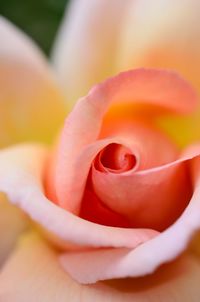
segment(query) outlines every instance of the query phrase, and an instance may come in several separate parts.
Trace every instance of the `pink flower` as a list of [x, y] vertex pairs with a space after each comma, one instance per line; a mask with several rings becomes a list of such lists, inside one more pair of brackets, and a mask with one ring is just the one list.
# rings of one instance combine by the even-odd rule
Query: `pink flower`
[[[198, 3], [189, 1], [171, 3], [157, 0], [148, 10], [148, 1], [93, 1], [87, 7], [83, 0], [72, 2], [69, 16], [63, 24], [54, 49], [54, 61], [61, 81], [62, 93], [58, 88], [44, 59], [32, 42], [2, 18], [0, 25], [0, 33], [2, 44], [0, 51], [0, 63], [1, 93], [6, 102], [2, 107], [2, 144], [30, 139], [37, 143], [20, 143], [0, 151], [0, 190], [7, 195], [8, 201], [24, 211], [11, 210], [4, 199], [1, 203], [6, 208], [0, 212], [8, 218], [0, 228], [1, 235], [8, 231], [8, 236], [1, 236], [1, 261], [5, 263], [0, 276], [0, 296], [3, 301], [78, 301], [117, 301], [135, 299], [145, 301], [147, 295], [153, 302], [159, 299], [188, 301], [192, 294], [195, 300], [199, 292], [198, 282], [200, 273], [196, 239], [190, 244], [200, 227], [200, 207], [199, 166], [200, 144], [193, 140], [199, 138], [198, 123], [198, 98], [191, 85], [175, 72], [162, 69], [138, 68], [110, 77], [118, 71], [139, 66], [171, 67], [182, 73], [198, 89], [197, 77], [190, 64], [197, 51], [192, 48], [177, 57], [179, 47], [186, 43], [196, 29], [191, 20], [184, 15], [189, 9], [195, 20]], [[59, 128], [66, 113], [62, 91], [72, 105], [83, 93], [88, 95], [79, 99], [68, 116], [53, 148], [45, 146], [41, 142], [48, 141]], [[166, 46], [173, 42], [173, 34], [163, 42], [161, 38], [168, 33], [179, 32], [180, 27], [180, 34], [175, 51]], [[21, 234], [20, 240], [11, 257], [5, 261], [6, 255], [13, 247]], [[107, 80], [95, 86], [88, 93], [89, 87], [108, 76]], [[182, 38], [183, 23], [190, 33]], [[110, 279], [87, 287], [80, 285]], [[173, 12], [170, 19], [161, 13]], [[128, 35], [131, 27], [134, 31], [130, 39]], [[27, 213], [34, 225], [22, 214]], [[189, 133], [185, 136], [185, 129], [189, 129]], [[45, 135], [49, 126], [49, 136]], [[27, 234], [22, 236], [24, 229]]]

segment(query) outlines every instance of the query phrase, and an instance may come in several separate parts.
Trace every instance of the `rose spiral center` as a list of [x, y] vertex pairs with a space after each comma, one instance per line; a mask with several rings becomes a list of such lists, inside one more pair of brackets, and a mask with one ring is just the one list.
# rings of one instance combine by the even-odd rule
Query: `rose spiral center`
[[137, 160], [135, 155], [126, 147], [120, 144], [114, 143], [112, 143], [107, 146], [100, 152], [96, 158], [95, 163], [95, 168], [101, 171], [102, 172], [121, 173], [132, 169], [137, 165]]

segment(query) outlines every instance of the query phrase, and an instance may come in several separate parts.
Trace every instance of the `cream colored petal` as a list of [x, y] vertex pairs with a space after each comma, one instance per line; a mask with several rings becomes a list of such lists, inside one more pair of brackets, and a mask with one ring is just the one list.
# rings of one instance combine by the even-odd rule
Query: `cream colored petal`
[[[199, 23], [200, 13], [200, 2], [197, 0], [176, 0], [172, 1], [166, 0], [157, 0], [153, 1], [143, 0], [132, 1], [132, 5], [128, 11], [126, 18], [124, 22], [123, 32], [120, 37], [117, 59], [116, 60], [115, 72], [132, 68], [143, 67], [166, 68], [172, 69], [177, 71], [181, 74], [193, 84], [200, 94], [200, 87], [199, 83], [200, 71], [200, 27]], [[199, 120], [200, 112], [198, 111], [190, 118], [182, 118], [166, 120], [164, 126], [170, 134], [174, 136], [177, 142], [181, 145], [185, 145], [200, 138], [200, 127]]]
[[132, 2], [132, 7], [128, 10], [126, 18], [124, 21], [123, 33], [120, 38], [118, 57], [116, 68], [118, 70], [140, 66], [150, 66], [175, 69], [188, 79], [194, 82], [198, 80], [198, 76], [196, 72], [200, 73], [199, 69], [200, 61], [199, 55], [200, 47], [199, 39], [200, 35], [199, 17], [200, 15], [200, 3], [196, 0], [177, 0], [173, 1], [163, 0], [158, 0], [151, 2], [147, 0], [137, 0]]
[[87, 286], [81, 285], [71, 279], [62, 269], [59, 264], [57, 254], [37, 235], [32, 233], [23, 238], [19, 243], [17, 248], [6, 264], [0, 275], [0, 300], [6, 302], [33, 302], [37, 301], [48, 302], [64, 302], [68, 301], [73, 302], [94, 302], [108, 301], [123, 302], [138, 301], [136, 302], [159, 301], [165, 302], [174, 301], [180, 302], [198, 301], [200, 293], [199, 283], [200, 275], [200, 260], [187, 253], [174, 262], [164, 266], [155, 274], [144, 278], [133, 279], [115, 280], [104, 282], [100, 282], [91, 286]]
[[49, 141], [57, 131], [66, 113], [64, 106], [63, 98], [55, 81], [45, 58], [40, 52], [36, 45], [23, 33], [8, 21], [0, 16], [0, 109], [0, 146], [18, 141], [25, 140], [36, 140]]
[[81, 96], [87, 93], [91, 86], [103, 79], [112, 74], [116, 55], [116, 50], [118, 47], [118, 40], [126, 14], [132, 0], [94, 0], [90, 1], [84, 0], [74, 0], [71, 4], [66, 13], [55, 43], [53, 50], [53, 61], [61, 83], [69, 101], [72, 104]]
[[9, 256], [9, 254], [14, 247], [20, 234], [27, 229], [28, 225], [28, 220], [25, 215], [19, 209], [8, 203], [8, 202], [3, 194], [1, 194], [0, 197], [0, 268], [3, 263], [4, 263], [5, 259]]

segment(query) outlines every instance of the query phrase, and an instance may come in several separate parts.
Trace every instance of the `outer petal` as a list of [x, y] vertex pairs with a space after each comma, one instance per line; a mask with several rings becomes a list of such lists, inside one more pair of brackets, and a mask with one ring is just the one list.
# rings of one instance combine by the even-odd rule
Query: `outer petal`
[[[151, 273], [159, 266], [165, 262], [173, 259], [183, 251], [185, 250], [189, 241], [193, 235], [200, 227], [199, 195], [200, 190], [199, 181], [199, 166], [194, 165], [194, 181], [195, 188], [194, 193], [189, 205], [180, 218], [168, 229], [161, 234], [151, 230], [139, 229], [126, 229], [101, 226], [84, 220], [55, 205], [45, 198], [42, 192], [42, 180], [44, 164], [46, 160], [46, 153], [43, 148], [36, 146], [23, 146], [5, 150], [0, 152], [0, 189], [4, 192], [8, 194], [10, 200], [24, 210], [38, 223], [54, 236], [52, 239], [62, 244], [63, 248], [68, 248], [68, 243], [76, 244], [80, 247], [103, 247], [107, 249], [102, 249], [72, 252], [68, 252], [62, 260], [65, 269], [71, 273], [74, 278], [84, 283], [92, 283], [98, 280], [131, 276], [139, 276]], [[189, 151], [185, 156], [185, 160], [193, 159], [194, 162], [199, 160], [199, 147]], [[95, 258], [95, 262], [90, 260]]]
[[[116, 67], [115, 72], [129, 68], [135, 68], [139, 66], [159, 68], [167, 68], [175, 70], [179, 72], [194, 85], [200, 94], [199, 78], [200, 74], [200, 42], [200, 28], [199, 24], [200, 10], [200, 2], [197, 0], [177, 0], [173, 1], [163, 0], [150, 1], [146, 0], [137, 0], [132, 2], [131, 6], [127, 13], [124, 23], [123, 32], [120, 36], [119, 49], [118, 56], [116, 60]], [[170, 133], [174, 133], [176, 139], [182, 146], [200, 138], [199, 126], [199, 120], [200, 112], [199, 110], [190, 118], [174, 119], [174, 123], [166, 121], [166, 127]], [[180, 136], [180, 132], [185, 134]]]
[[172, 301], [181, 301], [185, 302], [192, 301], [197, 301], [200, 294], [199, 284], [200, 274], [200, 269], [199, 260], [190, 254], [186, 254], [177, 261], [162, 268], [154, 275], [143, 278], [119, 280], [113, 280], [109, 282], [99, 282], [98, 284], [90, 286], [84, 286], [79, 284], [74, 281], [62, 270], [52, 249], [48, 246], [39, 238], [32, 234], [22, 240], [19, 244], [15, 252], [5, 266], [0, 276], [0, 300], [6, 302], [33, 302], [37, 301], [50, 302], [65, 302], [67, 301], [80, 302], [78, 301], [89, 302], [113, 301], [118, 302], [125, 301], [129, 302], [134, 301], [140, 302], [153, 301], [161, 301], [165, 302]]
[[173, 1], [163, 0], [157, 0], [151, 3], [147, 0], [136, 0], [131, 3], [130, 8], [127, 12], [124, 22], [123, 33], [120, 37], [119, 49], [116, 71], [124, 69], [133, 68], [140, 66], [159, 68], [168, 68], [176, 70], [181, 73], [184, 77], [192, 82], [197, 84], [196, 88], [199, 89], [199, 71], [200, 61], [199, 56], [200, 46], [199, 42], [200, 32], [199, 19], [200, 11], [199, 13], [200, 4], [198, 0], [177, 0]]
[[121, 247], [126, 246], [135, 247], [158, 234], [156, 231], [148, 229], [128, 229], [102, 226], [85, 220], [78, 217], [59, 207], [46, 198], [43, 192], [43, 182], [44, 170], [47, 158], [47, 153], [44, 147], [37, 145], [22, 145], [0, 151], [0, 191], [4, 192], [9, 196], [9, 200], [24, 210], [31, 218], [37, 222], [54, 237], [53, 240], [57, 237], [57, 241], [65, 245], [69, 243], [76, 244], [79, 246], [102, 247], [112, 246], [117, 247]]
[[[65, 18], [56, 42], [54, 50], [54, 62], [62, 83], [70, 100], [75, 101], [81, 96], [87, 93], [88, 89], [94, 84], [118, 72], [132, 68], [145, 67], [168, 68], [179, 71], [186, 78], [192, 82], [199, 91], [199, 80], [200, 60], [199, 55], [200, 49], [199, 38], [200, 34], [199, 17], [200, 5], [198, 0], [177, 0], [173, 1], [163, 0], [150, 1], [146, 0], [106, 1], [96, 0], [86, 5], [84, 0], [75, 0], [72, 4]], [[199, 111], [191, 118], [176, 118], [173, 123], [166, 122], [166, 128], [172, 134], [176, 128], [174, 135], [177, 141], [182, 145], [200, 138], [199, 125]], [[179, 136], [180, 130], [184, 135]]]
[[1, 194], [0, 197], [0, 267], [8, 256], [10, 252], [14, 247], [19, 237], [23, 231], [25, 231], [28, 226], [28, 222], [27, 219], [23, 213], [18, 209], [9, 203], [8, 202], [3, 194]]
[[123, 22], [126, 15], [126, 12], [130, 5], [131, 0], [108, 0], [95, 0], [91, 1], [81, 0], [74, 0], [71, 4], [64, 18], [60, 31], [56, 40], [53, 52], [53, 61], [65, 93], [72, 104], [81, 96], [87, 93], [91, 86], [110, 75], [114, 66], [115, 56], [118, 45], [118, 41]]
[[36, 139], [48, 141], [57, 130], [65, 114], [64, 103], [61, 95], [45, 59], [33, 42], [5, 19], [1, 16], [0, 21], [0, 104], [1, 108], [0, 113], [0, 144], [5, 145], [15, 141]]

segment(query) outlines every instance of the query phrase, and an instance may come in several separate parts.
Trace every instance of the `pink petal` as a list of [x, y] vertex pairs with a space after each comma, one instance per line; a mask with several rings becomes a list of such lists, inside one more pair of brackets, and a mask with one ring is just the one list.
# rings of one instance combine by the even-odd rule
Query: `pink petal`
[[135, 279], [115, 280], [107, 282], [100, 282], [94, 285], [88, 286], [82, 285], [71, 279], [69, 275], [63, 271], [57, 260], [57, 256], [51, 248], [35, 234], [28, 234], [24, 239], [20, 241], [17, 248], [5, 266], [0, 275], [0, 297], [3, 302], [33, 302], [37, 301], [48, 302], [64, 302], [68, 301], [97, 302], [107, 301], [111, 302], [132, 301], [142, 302], [151, 301], [161, 301], [165, 302], [172, 301], [179, 301], [184, 302], [193, 301], [197, 301], [200, 294], [199, 284], [200, 274], [200, 269], [199, 260], [191, 254], [187, 253], [178, 260], [161, 268], [156, 274], [147, 277]]
[[[61, 259], [63, 266], [73, 277], [75, 279], [82, 283], [93, 283], [99, 280], [117, 278], [134, 277], [141, 276], [152, 273], [162, 264], [175, 258], [186, 249], [188, 244], [192, 237], [200, 228], [200, 172], [199, 174], [200, 161], [199, 156], [192, 160], [194, 183], [194, 192], [189, 204], [184, 212], [174, 224], [157, 236], [134, 249], [120, 248], [116, 249], [92, 250], [83, 252], [71, 252], [65, 253]], [[198, 146], [195, 151], [199, 150], [200, 147]]]
[[64, 106], [63, 98], [55, 81], [45, 58], [33, 41], [8, 21], [0, 16], [0, 98], [1, 102], [0, 119], [0, 146], [22, 140], [40, 139], [38, 140], [49, 141], [58, 129], [65, 114], [66, 110]]
[[109, 246], [120, 247], [125, 246], [134, 247], [148, 240], [159, 233], [149, 229], [128, 229], [102, 226], [82, 219], [63, 209], [56, 205], [46, 198], [43, 192], [43, 178], [47, 160], [47, 153], [45, 148], [39, 145], [20, 145], [12, 148], [5, 149], [0, 152], [0, 190], [4, 192], [8, 195], [10, 201], [24, 210], [32, 219], [40, 224], [47, 232], [51, 233], [51, 238], [64, 246], [68, 246], [69, 243], [80, 246], [103, 247]]
[[189, 202], [191, 195], [191, 187], [189, 175], [189, 170], [186, 163], [182, 162], [172, 162], [174, 163], [155, 168], [149, 169], [142, 171], [136, 171], [132, 170], [129, 172], [120, 174], [114, 173], [106, 173], [93, 169], [92, 174], [92, 182], [94, 191], [104, 204], [109, 208], [123, 215], [128, 219], [132, 227], [149, 227], [160, 231], [163, 230], [174, 222], [181, 214]]
[[[200, 229], [199, 192], [198, 175], [194, 174], [195, 178], [195, 188], [193, 196], [187, 208], [179, 219], [169, 228], [161, 234], [155, 237], [158, 233], [152, 230], [138, 229], [130, 229], [107, 227], [92, 223], [75, 216], [67, 211], [50, 202], [43, 194], [42, 189], [43, 169], [46, 163], [46, 150], [40, 146], [31, 146], [25, 145], [17, 147], [3, 150], [0, 153], [0, 189], [8, 195], [11, 202], [22, 208], [34, 220], [38, 223], [51, 234], [51, 238], [61, 244], [63, 248], [68, 248], [68, 242], [79, 246], [98, 247], [103, 247], [108, 249], [103, 249], [69, 253], [64, 259], [64, 266], [71, 273], [73, 277], [84, 283], [90, 283], [102, 279], [131, 276], [139, 276], [151, 273], [160, 265], [173, 259], [183, 251], [196, 230]], [[188, 160], [194, 158], [191, 162], [198, 160], [199, 148], [198, 145], [194, 150], [190, 149], [182, 160]], [[109, 254], [112, 260], [116, 259], [117, 263], [110, 261], [108, 266], [103, 268], [102, 255]], [[94, 252], [96, 261], [94, 262], [89, 261]], [[199, 171], [197, 164], [193, 168], [197, 167], [194, 172]], [[80, 263], [80, 267], [77, 267], [76, 263]], [[84, 271], [92, 273], [86, 275]], [[98, 268], [102, 264], [101, 269]]]
[[197, 103], [197, 99], [195, 94], [191, 87], [183, 80], [174, 73], [165, 71], [139, 69], [120, 74], [94, 87], [88, 95], [84, 98], [80, 99], [72, 112], [67, 119], [62, 135], [60, 144], [57, 152], [57, 156], [53, 170], [50, 174], [54, 176], [48, 180], [48, 187], [53, 187], [57, 195], [57, 199], [60, 204], [69, 210], [75, 213], [78, 211], [82, 194], [80, 187], [83, 189], [89, 171], [90, 165], [94, 155], [94, 151], [90, 151], [90, 154], [84, 153], [85, 158], [80, 154], [85, 147], [98, 139], [105, 114], [112, 105], [119, 103], [137, 105], [144, 105], [144, 109], [148, 110], [148, 106], [151, 105], [157, 114], [161, 114], [160, 109], [163, 111], [170, 111], [178, 113], [187, 113], [193, 110]]

